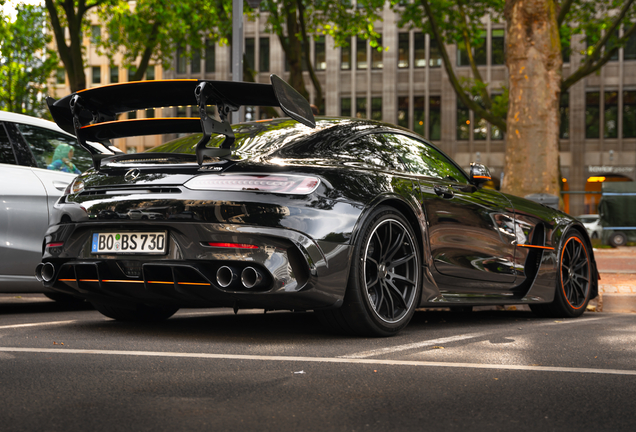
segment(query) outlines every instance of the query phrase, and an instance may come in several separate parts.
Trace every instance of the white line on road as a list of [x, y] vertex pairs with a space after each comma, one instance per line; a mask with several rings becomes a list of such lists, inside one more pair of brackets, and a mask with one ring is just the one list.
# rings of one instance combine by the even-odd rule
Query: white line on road
[[0, 330], [1, 329], [20, 328], [25, 327], [46, 326], [51, 325], [59, 325], [73, 323], [78, 322], [78, 320], [70, 320], [66, 321], [60, 321], [48, 322], [32, 323], [20, 324], [12, 325], [0, 326]]
[[0, 347], [0, 352], [19, 352], [57, 354], [111, 355], [149, 357], [195, 358], [204, 359], [273, 361], [284, 362], [330, 363], [341, 364], [362, 364], [402, 366], [437, 367], [503, 370], [533, 371], [538, 372], [564, 372], [586, 374], [602, 374], [636, 376], [636, 370], [604, 369], [542, 366], [506, 365], [492, 364], [462, 363], [416, 361], [387, 360], [383, 359], [348, 359], [342, 358], [320, 357], [272, 356], [224, 354], [163, 352], [135, 351], [64, 349]]
[[[342, 356], [339, 357], [343, 358], [365, 358], [408, 350], [417, 349], [425, 347], [471, 339], [488, 336], [500, 331], [500, 329], [494, 332], [484, 332], [452, 336], [444, 338], [434, 339], [417, 342], [401, 345], [376, 349]], [[595, 318], [558, 320], [537, 324], [537, 326], [562, 324], [577, 323], [583, 323], [602, 319], [605, 317], [597, 317]]]

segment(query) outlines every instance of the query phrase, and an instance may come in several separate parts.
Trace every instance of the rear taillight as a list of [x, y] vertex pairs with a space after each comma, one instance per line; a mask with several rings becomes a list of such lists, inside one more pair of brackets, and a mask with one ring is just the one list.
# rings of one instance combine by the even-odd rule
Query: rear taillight
[[208, 175], [201, 175], [194, 178], [185, 183], [186, 187], [193, 190], [236, 191], [248, 191], [273, 193], [306, 195], [314, 192], [320, 183], [318, 178], [309, 176], [289, 175], [233, 174], [212, 174]]

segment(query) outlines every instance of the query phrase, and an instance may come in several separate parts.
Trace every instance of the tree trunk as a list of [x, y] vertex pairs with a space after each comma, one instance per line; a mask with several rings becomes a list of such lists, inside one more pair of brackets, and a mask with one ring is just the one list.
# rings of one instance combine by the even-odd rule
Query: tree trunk
[[559, 194], [559, 106], [562, 66], [561, 48], [557, 20], [556, 0], [506, 0], [505, 15], [507, 26], [506, 51], [506, 62], [509, 72], [509, 107], [507, 119], [507, 128], [504, 177], [501, 191], [520, 196], [536, 193]]

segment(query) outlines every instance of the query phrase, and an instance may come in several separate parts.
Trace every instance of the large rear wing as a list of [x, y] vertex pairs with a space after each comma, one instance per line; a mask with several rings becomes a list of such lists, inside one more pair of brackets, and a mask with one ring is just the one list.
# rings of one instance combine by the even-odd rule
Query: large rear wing
[[[58, 100], [47, 98], [48, 107], [56, 123], [64, 130], [76, 136], [80, 145], [92, 154], [95, 169], [99, 170], [103, 155], [87, 145], [86, 141], [103, 141], [115, 138], [170, 133], [203, 132], [203, 136], [196, 146], [197, 161], [201, 166], [205, 157], [225, 157], [230, 155], [235, 138], [228, 119], [229, 114], [246, 105], [279, 107], [293, 119], [309, 127], [315, 128], [315, 120], [310, 106], [306, 99], [279, 77], [273, 74], [269, 77], [272, 84], [188, 79], [132, 82], [105, 86], [82, 90]], [[136, 110], [189, 105], [198, 106], [199, 117], [189, 118], [160, 118], [117, 120], [119, 114]], [[212, 134], [222, 134], [226, 137], [219, 148], [206, 148]], [[216, 105], [220, 121], [209, 116], [207, 110], [210, 105]]]

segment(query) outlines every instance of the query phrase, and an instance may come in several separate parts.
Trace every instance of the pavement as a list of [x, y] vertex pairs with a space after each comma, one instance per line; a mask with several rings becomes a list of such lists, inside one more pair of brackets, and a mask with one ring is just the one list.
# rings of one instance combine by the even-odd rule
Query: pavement
[[636, 313], [636, 247], [625, 246], [616, 248], [608, 249], [595, 248], [594, 253], [598, 269], [600, 274], [599, 287], [599, 296], [590, 302], [588, 309], [604, 312]]

